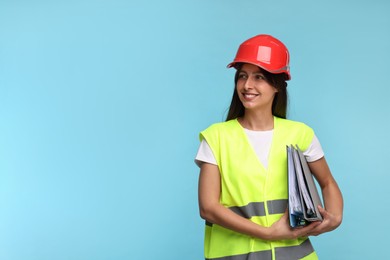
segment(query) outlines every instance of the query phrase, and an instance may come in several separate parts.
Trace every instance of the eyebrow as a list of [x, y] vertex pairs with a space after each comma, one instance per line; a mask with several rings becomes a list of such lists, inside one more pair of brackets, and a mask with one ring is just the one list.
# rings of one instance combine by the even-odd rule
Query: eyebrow
[[[250, 72], [250, 74], [260, 74], [264, 76], [264, 74], [265, 73], [261, 72], [261, 70], [258, 71]], [[248, 72], [244, 70], [240, 70], [239, 73], [244, 73], [248, 74]]]

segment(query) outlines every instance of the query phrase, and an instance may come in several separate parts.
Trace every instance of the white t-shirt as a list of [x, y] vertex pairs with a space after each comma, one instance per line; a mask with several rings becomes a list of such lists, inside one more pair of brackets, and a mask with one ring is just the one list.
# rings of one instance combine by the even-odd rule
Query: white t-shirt
[[[256, 131], [244, 129], [252, 146], [263, 165], [266, 169], [268, 166], [268, 157], [272, 142], [273, 130], [265, 131]], [[203, 162], [206, 162], [212, 164], [217, 165], [217, 163], [213, 153], [210, 147], [206, 141], [202, 140], [197, 153], [195, 160], [196, 164], [200, 167]], [[318, 138], [314, 135], [313, 139], [307, 150], [303, 151], [305, 157], [308, 162], [312, 162], [317, 160], [323, 157], [324, 153]]]

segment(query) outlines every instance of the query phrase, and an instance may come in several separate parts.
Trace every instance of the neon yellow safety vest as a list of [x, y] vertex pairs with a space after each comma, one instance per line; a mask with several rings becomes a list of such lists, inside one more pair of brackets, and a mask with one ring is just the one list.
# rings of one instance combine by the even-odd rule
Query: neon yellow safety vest
[[[221, 189], [220, 200], [221, 204], [238, 214], [260, 225], [268, 227], [281, 218], [287, 207], [288, 192], [287, 187], [287, 168], [286, 145], [297, 144], [301, 149], [306, 150], [312, 141], [315, 132], [309, 127], [302, 123], [274, 117], [274, 126], [273, 137], [269, 157], [268, 167], [266, 170], [259, 160], [246, 135], [245, 131], [236, 119], [221, 123], [214, 124], [200, 133], [200, 140], [205, 139], [213, 152], [218, 165], [221, 176]], [[259, 259], [264, 260], [301, 259], [309, 260], [318, 258], [308, 238], [301, 238], [292, 240], [274, 241], [268, 241], [255, 238], [230, 230], [216, 224], [206, 222], [205, 231], [205, 243], [204, 247], [206, 259], [235, 260]]]

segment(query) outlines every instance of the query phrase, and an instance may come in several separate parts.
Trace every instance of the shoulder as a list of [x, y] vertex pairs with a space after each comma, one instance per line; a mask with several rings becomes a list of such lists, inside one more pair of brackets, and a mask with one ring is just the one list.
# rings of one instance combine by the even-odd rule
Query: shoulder
[[221, 122], [215, 123], [211, 125], [200, 133], [200, 138], [201, 140], [205, 138], [205, 136], [214, 136], [214, 137], [222, 135], [236, 131], [238, 127], [238, 123], [236, 119], [235, 119], [224, 122]]
[[292, 120], [277, 118], [275, 124], [275, 130], [282, 139], [289, 143], [294, 144], [298, 144], [301, 149], [306, 150], [312, 141], [314, 136], [314, 130], [309, 126], [302, 122]]

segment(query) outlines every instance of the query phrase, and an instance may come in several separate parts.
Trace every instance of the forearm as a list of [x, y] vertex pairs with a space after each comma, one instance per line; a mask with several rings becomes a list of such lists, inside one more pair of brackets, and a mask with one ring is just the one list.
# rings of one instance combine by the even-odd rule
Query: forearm
[[198, 194], [199, 198], [199, 208], [201, 217], [210, 223], [217, 224], [231, 230], [254, 237], [264, 239], [268, 238], [267, 234], [268, 228], [258, 225], [250, 220], [240, 216], [224, 206], [220, 202], [221, 184], [219, 170], [217, 166], [212, 164], [204, 163], [201, 168], [199, 180], [199, 190]]
[[317, 235], [334, 230], [340, 225], [342, 221], [343, 209], [343, 200], [341, 192], [335, 180], [332, 175], [324, 157], [319, 160], [309, 163], [310, 168], [312, 172], [315, 176], [321, 188], [324, 201], [324, 209], [322, 208], [319, 209], [323, 219], [322, 223], [314, 230], [309, 235]]
[[255, 223], [250, 220], [240, 216], [235, 213], [229, 209], [218, 203], [214, 204], [216, 205], [211, 205], [206, 208], [200, 208], [200, 213], [202, 218], [211, 223], [219, 225], [226, 228], [246, 235], [262, 239], [267, 240], [271, 239], [269, 228], [259, 225]]
[[330, 183], [323, 187], [322, 192], [324, 200], [324, 206], [326, 210], [330, 214], [334, 217], [334, 228], [336, 228], [341, 224], [343, 215], [343, 200], [341, 192], [337, 184], [333, 179]]

